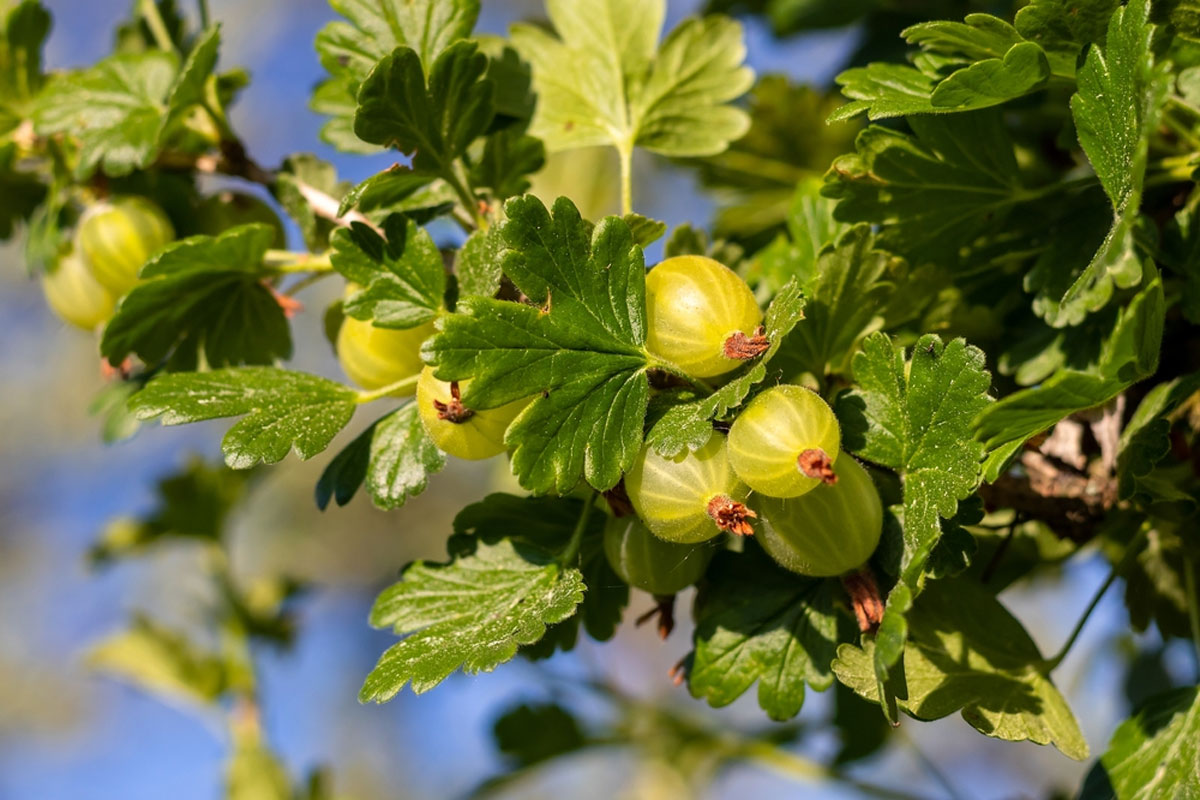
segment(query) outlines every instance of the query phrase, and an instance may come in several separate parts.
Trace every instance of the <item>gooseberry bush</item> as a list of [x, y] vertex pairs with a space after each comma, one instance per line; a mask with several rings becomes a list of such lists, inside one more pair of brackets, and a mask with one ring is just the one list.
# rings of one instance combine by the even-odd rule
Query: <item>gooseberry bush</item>
[[[1095, 758], [1082, 797], [1200, 797], [1200, 688], [1160, 686], [1094, 757], [1054, 677], [1095, 603], [1056, 653], [1046, 656], [997, 595], [1075, 560], [1108, 559], [1134, 630], [1198, 643], [1200, 383], [1196, 329], [1200, 316], [1200, 27], [1194, 6], [1173, 0], [922, 3], [919, 17], [867, 3], [721, 2], [665, 32], [662, 0], [547, 0], [545, 24], [517, 23], [506, 37], [475, 34], [480, 0], [330, 0], [339, 17], [315, 35], [325, 77], [311, 93], [325, 143], [347, 153], [396, 152], [396, 164], [353, 186], [308, 153], [265, 167], [248, 152], [227, 115], [250, 76], [219, 63], [222, 32], [201, 1], [193, 25], [171, 0], [137, 1], [111, 55], [84, 69], [45, 73], [40, 55], [52, 18], [38, 0], [6, 3], [0, 45], [0, 235], [17, 237], [54, 313], [94, 337], [112, 381], [93, 405], [106, 438], [123, 439], [149, 419], [169, 426], [225, 418], [224, 468], [197, 462], [163, 482], [156, 512], [110, 526], [91, 554], [96, 563], [137, 554], [166, 538], [191, 538], [213, 549], [225, 646], [211, 653], [146, 617], [91, 651], [96, 667], [155, 691], [230, 709], [232, 797], [326, 797], [321, 775], [296, 788], [268, 748], [255, 708], [252, 642], [292, 640], [291, 583], [238, 586], [222, 554], [223, 523], [262, 467], [295, 457], [325, 460], [314, 503], [336, 528], [338, 510], [360, 492], [388, 511], [428, 488], [450, 459], [503, 458], [522, 491], [490, 495], [461, 509], [443, 562], [414, 562], [377, 598], [369, 622], [396, 635], [360, 689], [364, 703], [432, 689], [456, 671], [488, 672], [519, 656], [537, 659], [617, 635], [627, 606], [657, 618], [662, 637], [690, 610], [692, 637], [671, 677], [699, 700], [722, 707], [753, 690], [765, 718], [787, 722], [801, 712], [808, 690], [836, 690], [837, 763], [807, 772], [843, 780], [842, 765], [877, 752], [894, 726], [960, 714], [964, 726], [996, 739], [1053, 746], [1071, 760]], [[779, 34], [857, 23], [863, 35], [834, 89], [802, 87], [749, 69], [742, 25], [728, 14], [763, 15]], [[633, 164], [640, 150], [692, 171], [720, 205], [712, 229], [674, 227], [639, 213]], [[519, 706], [496, 724], [515, 773], [618, 736], [587, 731], [565, 706]], [[571, 195], [542, 199], [528, 191], [549, 153], [570, 163], [597, 146], [616, 150], [616, 167], [596, 177], [619, 191], [621, 214], [587, 220]], [[294, 325], [324, 327], [347, 381], [291, 369]], [[677, 747], [710, 746], [715, 762], [755, 758], [775, 733], [734, 746], [730, 734], [674, 719]], [[341, 298], [319, 316], [293, 298], [318, 280], [342, 281]], [[305, 247], [291, 251], [278, 209], [293, 220]], [[338, 438], [356, 416], [368, 423], [354, 439]]]

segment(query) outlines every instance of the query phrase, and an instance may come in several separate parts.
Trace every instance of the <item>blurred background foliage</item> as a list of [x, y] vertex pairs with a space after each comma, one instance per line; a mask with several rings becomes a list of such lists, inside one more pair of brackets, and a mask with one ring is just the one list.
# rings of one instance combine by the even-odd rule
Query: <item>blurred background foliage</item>
[[[512, 485], [500, 459], [476, 465], [457, 461], [400, 511], [380, 513], [363, 498], [320, 515], [311, 494], [323, 463], [290, 461], [268, 473], [231, 474], [217, 465], [219, 430], [206, 424], [106, 445], [88, 403], [105, 388], [92, 341], [52, 318], [15, 245], [0, 248], [0, 369], [0, 798], [215, 798], [227, 789], [237, 800], [279, 798], [442, 798], [472, 793], [527, 797], [792, 797], [849, 798], [873, 794], [862, 782], [906, 787], [899, 797], [1062, 797], [1087, 768], [1047, 750], [964, 734], [959, 719], [888, 729], [877, 711], [841, 688], [810, 699], [797, 723], [764, 727], [752, 695], [718, 712], [694, 701], [667, 676], [691, 637], [687, 617], [665, 644], [631, 620], [652, 606], [649, 596], [635, 597], [620, 636], [542, 661], [520, 661], [495, 675], [453, 676], [438, 692], [365, 708], [354, 701], [358, 685], [390, 637], [365, 625], [371, 599], [410, 559], [441, 557], [454, 513], [467, 502]], [[958, 18], [975, 9], [1010, 16], [1008, 3], [865, 0], [684, 0], [670, 3], [668, 25], [705, 8], [741, 16], [759, 83], [747, 101], [755, 122], [749, 134], [720, 156], [674, 164], [639, 153], [635, 171], [639, 211], [674, 226], [690, 222], [747, 253], [776, 242], [797, 202], [795, 186], [819, 178], [836, 155], [850, 150], [857, 123], [824, 124], [839, 100], [828, 93], [832, 77], [847, 65], [896, 58], [904, 48], [897, 32], [920, 18]], [[233, 118], [255, 159], [268, 164], [303, 150], [331, 160], [343, 179], [358, 181], [389, 165], [389, 155], [341, 156], [317, 139], [322, 119], [307, 108], [308, 93], [321, 74], [311, 37], [334, 14], [323, 0], [213, 0], [213, 16], [224, 21], [223, 67], [244, 65], [253, 76]], [[1061, 682], [1095, 751], [1136, 700], [1176, 680], [1187, 668], [1187, 652], [1149, 633], [1133, 638], [1119, 594], [1113, 593], [1065, 666]], [[1047, 652], [1054, 649], [1105, 572], [1093, 559], [1042, 572], [1005, 590], [1004, 598]], [[114, 37], [135, 48], [140, 34], [127, 24], [129, 0], [51, 0], [56, 23], [46, 54], [51, 68], [84, 65], [106, 53]], [[614, 155], [600, 149], [552, 156], [532, 186], [544, 199], [567, 193], [593, 219], [617, 209]], [[337, 290], [321, 283], [303, 296], [308, 309], [294, 325], [298, 368], [337, 376], [319, 314]], [[514, 20], [539, 18], [539, 2], [484, 0], [480, 31], [501, 34]], [[1061, 543], [1033, 525], [1016, 525], [1011, 548], [1052, 562]], [[930, 324], [957, 330], [980, 322], [951, 297], [925, 312]], [[981, 538], [978, 565], [998, 546], [1003, 530]], [[769, 259], [751, 268], [770, 281]], [[452, 242], [455, 231], [435, 227], [435, 236]]]

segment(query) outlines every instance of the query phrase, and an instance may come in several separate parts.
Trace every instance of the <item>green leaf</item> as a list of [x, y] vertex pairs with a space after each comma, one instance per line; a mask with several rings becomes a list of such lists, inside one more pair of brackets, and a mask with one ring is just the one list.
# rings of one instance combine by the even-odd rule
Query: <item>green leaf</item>
[[79, 151], [75, 174], [80, 180], [89, 177], [98, 168], [110, 176], [121, 176], [149, 165], [157, 155], [160, 130], [167, 107], [168, 96], [174, 84], [179, 65], [175, 56], [157, 51], [111, 56], [85, 71], [66, 74], [50, 82], [43, 90], [34, 113], [35, 128], [39, 135], [67, 134], [79, 141]]
[[160, 480], [157, 485], [157, 503], [153, 509], [137, 519], [119, 518], [108, 523], [101, 538], [89, 551], [89, 560], [94, 564], [104, 563], [113, 559], [142, 552], [146, 548], [164, 539], [179, 538], [218, 541], [222, 538], [229, 513], [244, 496], [251, 472], [229, 470], [220, 466], [211, 466], [199, 457], [193, 457], [183, 469]]
[[335, 116], [322, 128], [322, 138], [341, 149], [353, 152], [372, 151], [351, 133], [356, 98], [360, 85], [379, 61], [400, 46], [407, 46], [416, 52], [421, 63], [428, 68], [451, 43], [470, 35], [479, 14], [480, 0], [333, 0], [332, 6], [344, 19], [328, 23], [317, 35], [315, 44], [323, 66], [331, 75], [315, 89], [312, 106], [315, 110]]
[[1097, 367], [1087, 372], [1063, 368], [1039, 385], [1013, 393], [983, 411], [975, 421], [976, 435], [989, 452], [985, 468], [986, 480], [993, 481], [1002, 474], [1009, 460], [1027, 440], [1076, 412], [1104, 404], [1118, 395], [1133, 383], [1154, 373], [1157, 368], [1165, 311], [1161, 278], [1155, 276], [1138, 294], [1120, 314], [1111, 334], [1106, 341]]
[[664, 15], [663, 1], [601, 0], [586, 5], [566, 0], [547, 0], [547, 11], [557, 36], [533, 25], [515, 24], [511, 31], [512, 43], [531, 64], [538, 101], [530, 132], [543, 140], [550, 151], [608, 144], [627, 154], [637, 145], [669, 156], [698, 156], [716, 154], [745, 132], [749, 124], [745, 112], [726, 104], [748, 90], [754, 73], [742, 64], [745, 52], [740, 24], [723, 17], [684, 20], [655, 50]]
[[1087, 268], [1067, 291], [1062, 304], [1069, 307], [1083, 296], [1095, 294], [1097, 284], [1112, 284], [1122, 289], [1138, 285], [1142, 279], [1142, 263], [1135, 251], [1134, 224], [1139, 213], [1150, 140], [1155, 131], [1168, 88], [1166, 70], [1155, 66], [1151, 45], [1155, 29], [1149, 22], [1149, 0], [1131, 0], [1128, 6], [1118, 7], [1111, 18], [1104, 47], [1093, 45], [1077, 75], [1078, 91], [1071, 98], [1072, 114], [1079, 140], [1113, 205], [1114, 219], [1110, 232]]
[[292, 345], [288, 321], [281, 306], [263, 280], [267, 274], [262, 261], [276, 234], [273, 227], [261, 223], [231, 228], [217, 236], [196, 236], [170, 244], [147, 262], [140, 274], [143, 280], [125, 297], [112, 320], [106, 325], [100, 351], [115, 366], [133, 352], [149, 365], [157, 364], [173, 352], [185, 359], [193, 358], [197, 349], [202, 349], [208, 366], [219, 367], [242, 364], [268, 364], [291, 355]]
[[313, 252], [323, 252], [329, 247], [329, 236], [336, 226], [329, 220], [317, 214], [303, 193], [306, 188], [315, 189], [337, 199], [348, 193], [346, 185], [338, 182], [335, 167], [311, 154], [301, 153], [287, 156], [277, 174], [277, 193], [280, 203], [288, 214], [299, 226], [307, 248]]
[[492, 82], [484, 77], [488, 61], [474, 43], [464, 41], [449, 45], [430, 67], [428, 86], [420, 57], [410, 48], [400, 47], [380, 61], [364, 81], [358, 95], [358, 108], [355, 114], [354, 133], [364, 141], [413, 153], [413, 170], [442, 175], [448, 174], [454, 161], [464, 153], [469, 145], [486, 130], [494, 115]]
[[415, 401], [386, 416], [373, 425], [365, 479], [368, 491], [376, 507], [387, 510], [401, 507], [408, 498], [421, 493], [426, 488], [428, 476], [439, 471], [445, 466], [446, 458], [430, 439], [420, 419]]
[[1188, 798], [1200, 794], [1200, 693], [1200, 687], [1187, 687], [1153, 696], [1132, 718], [1125, 721], [1116, 729], [1107, 750], [1086, 778], [1079, 800], [1150, 800], [1154, 798]]
[[[1081, 760], [1088, 756], [1088, 745], [1069, 706], [1043, 670], [1043, 660], [1035, 644], [1019, 621], [973, 580], [948, 580], [931, 583], [909, 613], [909, 638], [904, 647], [903, 669], [891, 676], [900, 707], [913, 717], [924, 720], [939, 719], [961, 709], [963, 719], [983, 734], [1005, 740], [1052, 744], [1072, 759]], [[867, 639], [862, 648], [847, 644], [840, 645], [833, 669], [839, 680], [867, 699], [879, 703], [880, 695], [876, 677], [877, 643]]]
[[42, 69], [42, 48], [51, 28], [51, 14], [36, 0], [24, 0], [10, 8], [0, 9], [3, 15], [0, 42], [0, 134], [6, 133], [28, 114], [30, 103], [36, 96], [44, 81]]
[[365, 681], [359, 700], [385, 703], [409, 683], [417, 694], [433, 688], [458, 668], [470, 673], [489, 671], [516, 655], [518, 645], [534, 643], [544, 635], [547, 625], [569, 617], [583, 598], [584, 585], [578, 569], [560, 567], [547, 553], [531, 546], [503, 540], [495, 544], [480, 543], [472, 554], [441, 566], [418, 561], [406, 568], [402, 580], [379, 595], [371, 614], [371, 624], [406, 637], [386, 651]]
[[805, 299], [797, 281], [793, 280], [777, 292], [764, 318], [765, 335], [770, 343], [767, 351], [741, 373], [707, 397], [671, 407], [657, 420], [646, 437], [647, 442], [658, 452], [667, 456], [677, 455], [685, 449], [693, 450], [701, 448], [712, 434], [711, 420], [723, 417], [744, 402], [753, 387], [766, 379], [768, 372], [767, 366], [780, 350], [789, 334], [804, 317]]
[[227, 431], [222, 443], [226, 464], [235, 469], [244, 469], [260, 462], [271, 464], [282, 460], [291, 449], [304, 461], [326, 449], [336, 434], [347, 424], [355, 409], [357, 393], [342, 384], [310, 374], [267, 367], [244, 367], [217, 370], [205, 373], [180, 373], [159, 375], [129, 401], [130, 408], [143, 420], [159, 417], [164, 425], [174, 425], [218, 418], [246, 416]]
[[[46, 188], [35, 174], [17, 170], [17, 148], [14, 142], [0, 143], [0, 241], [7, 241], [17, 229], [17, 225], [30, 219], [46, 197]], [[32, 267], [35, 259], [27, 259], [28, 266]]]
[[583, 747], [586, 740], [579, 723], [574, 716], [560, 705], [550, 703], [536, 705], [522, 704], [508, 710], [497, 719], [492, 727], [497, 749], [512, 763], [522, 767], [550, 760]]
[[943, 532], [940, 520], [954, 518], [960, 502], [979, 486], [983, 446], [972, 438], [971, 422], [991, 401], [987, 394], [990, 383], [983, 353], [959, 338], [944, 345], [938, 336], [930, 334], [918, 339], [906, 364], [904, 349], [895, 347], [884, 333], [868, 335], [852, 364], [857, 387], [839, 397], [835, 407], [843, 428], [843, 447], [865, 460], [897, 471], [903, 483], [903, 505], [897, 514], [902, 524], [903, 546], [898, 583], [889, 594], [875, 652], [875, 668], [881, 680], [902, 654], [904, 642], [904, 613], [918, 592], [926, 563]]
[[1009, 211], [1024, 199], [1026, 192], [1008, 135], [997, 113], [986, 111], [935, 117], [917, 116], [909, 118], [912, 136], [879, 126], [870, 126], [857, 136], [857, 152], [837, 159], [826, 178], [825, 196], [839, 200], [834, 218], [849, 223], [865, 222], [879, 227], [879, 245], [917, 264], [928, 262], [958, 264], [966, 262], [965, 253], [980, 239], [1004, 227]]
[[835, 79], [844, 95], [853, 100], [829, 115], [829, 122], [839, 122], [851, 119], [865, 112], [869, 119], [874, 120], [912, 115], [929, 114], [936, 112], [930, 98], [938, 80], [908, 65], [875, 62], [863, 67], [855, 67], [840, 73]]
[[343, 310], [346, 315], [361, 320], [369, 320], [380, 328], [412, 328], [434, 319], [442, 307], [446, 284], [445, 267], [439, 250], [429, 233], [410, 220], [395, 214], [387, 219], [381, 233], [362, 223], [353, 223], [350, 228], [339, 228], [331, 237], [332, 252], [331, 259], [334, 269], [361, 288], [345, 299]]
[[1200, 389], [1200, 373], [1193, 373], [1153, 387], [1146, 395], [1122, 431], [1117, 462], [1120, 500], [1128, 500], [1138, 492], [1140, 481], [1150, 475], [1157, 464], [1167, 457], [1170, 451], [1171, 414]]
[[229, 800], [292, 800], [293, 796], [287, 771], [277, 758], [256, 736], [247, 741], [238, 741], [227, 765], [225, 779], [225, 797]]
[[890, 254], [874, 249], [874, 238], [867, 225], [858, 225], [844, 234], [834, 247], [825, 249], [816, 259], [804, 286], [808, 301], [805, 307], [805, 320], [792, 331], [782, 345], [779, 358], [788, 375], [808, 371], [819, 377], [834, 373], [848, 373], [850, 360], [863, 337], [881, 324], [887, 298], [896, 291], [897, 260]]
[[694, 652], [687, 676], [691, 693], [717, 707], [730, 704], [758, 681], [758, 702], [771, 719], [783, 721], [799, 713], [805, 697], [805, 683], [822, 692], [834, 682], [830, 666], [837, 646], [836, 581], [801, 577], [777, 567], [758, 547], [748, 545], [743, 553], [721, 552], [716, 555], [695, 603]]
[[1031, 42], [1023, 42], [1013, 46], [1003, 57], [984, 60], [950, 74], [937, 85], [931, 96], [931, 103], [937, 110], [960, 111], [984, 108], [1001, 104], [1043, 88], [1051, 77], [1051, 69], [1045, 53], [1040, 46]]
[[662, 237], [666, 233], [667, 227], [666, 223], [640, 214], [631, 213], [623, 216], [622, 218], [630, 228], [635, 242], [639, 247], [645, 248]]
[[[1034, 0], [1017, 12], [1014, 23], [1015, 27], [1024, 38], [1041, 44], [1053, 60], [1065, 62], [1072, 70], [1081, 47], [1103, 40], [1113, 11], [1120, 6], [1119, 0], [1089, 0], [1085, 3], [1074, 0]], [[1055, 71], [1061, 74], [1070, 74], [1061, 72], [1056, 62]]]
[[502, 275], [502, 262], [505, 245], [499, 226], [491, 226], [487, 229], [477, 231], [471, 234], [456, 255], [455, 268], [458, 284], [459, 296], [493, 297], [500, 287]]
[[538, 394], [508, 430], [507, 441], [515, 447], [512, 466], [522, 485], [536, 493], [569, 491], [582, 475], [593, 487], [603, 490], [613, 487], [639, 451], [649, 390], [646, 374], [644, 276], [643, 256], [625, 222], [610, 216], [591, 229], [568, 199], [559, 198], [552, 214], [533, 196], [510, 199], [501, 232], [508, 249], [502, 270], [530, 300], [547, 308], [477, 297], [462, 298], [455, 313], [442, 319], [442, 333], [426, 342], [424, 355], [442, 380], [473, 380], [464, 392], [463, 402], [473, 408], [490, 408]]
[[219, 24], [204, 31], [197, 39], [177, 75], [168, 96], [167, 104], [172, 116], [178, 116], [192, 107], [205, 102], [206, 85], [215, 68], [221, 39]]
[[781, 228], [793, 214], [799, 183], [821, 176], [835, 158], [852, 148], [854, 137], [860, 126], [856, 124], [825, 125], [825, 121], [840, 99], [804, 85], [793, 84], [782, 75], [764, 75], [756, 83], [749, 98], [750, 127], [746, 134], [732, 143], [726, 151], [696, 162], [702, 183], [717, 193], [721, 205], [713, 225], [715, 236], [745, 239], [764, 235]]
[[545, 163], [545, 149], [541, 140], [526, 134], [516, 125], [493, 134], [486, 139], [482, 156], [470, 170], [470, 182], [474, 187], [490, 189], [493, 200], [500, 201], [526, 192], [530, 186], [529, 176], [541, 170]]
[[[1200, 602], [1200, 585], [1189, 586], [1187, 571], [1191, 569], [1194, 577], [1200, 575], [1200, 549], [1193, 534], [1194, 520], [1190, 513], [1175, 521], [1151, 517], [1138, 510], [1112, 511], [1106, 519], [1102, 547], [1105, 556], [1114, 564], [1119, 563], [1140, 530], [1146, 528], [1146, 544], [1138, 553], [1135, 561], [1125, 566], [1122, 573], [1125, 585], [1124, 601], [1129, 614], [1130, 625], [1135, 631], [1145, 632], [1153, 622], [1164, 639], [1172, 637], [1189, 638], [1192, 634], [1189, 608]], [[1190, 472], [1190, 465], [1183, 465], [1185, 474]], [[1193, 478], [1190, 473], [1186, 477], [1190, 485]]]
[[351, 209], [357, 207], [364, 212], [380, 208], [391, 208], [408, 203], [423, 188], [428, 187], [436, 180], [434, 176], [415, 171], [397, 162], [387, 169], [373, 175], [353, 187], [343, 198], [337, 213], [344, 215]]
[[135, 616], [130, 630], [107, 637], [91, 648], [87, 655], [87, 665], [92, 669], [129, 684], [143, 691], [161, 696], [169, 700], [180, 700], [199, 705], [213, 704], [227, 688], [227, 671], [221, 659], [203, 652], [185, 637], [161, 626], [142, 616]]
[[[451, 555], [460, 556], [472, 552], [479, 541], [493, 544], [504, 539], [518, 540], [559, 556], [569, 547], [584, 508], [584, 502], [574, 497], [524, 497], [496, 493], [462, 509], [454, 520], [455, 537], [450, 542]], [[545, 636], [538, 642], [522, 647], [521, 652], [531, 658], [545, 658], [560, 650], [571, 650], [576, 643], [581, 625], [594, 640], [607, 641], [615, 634], [629, 600], [629, 587], [611, 568], [603, 550], [604, 513], [589, 512], [586, 526], [582, 533], [578, 556], [578, 566], [587, 590], [582, 603], [574, 615], [549, 627]]]

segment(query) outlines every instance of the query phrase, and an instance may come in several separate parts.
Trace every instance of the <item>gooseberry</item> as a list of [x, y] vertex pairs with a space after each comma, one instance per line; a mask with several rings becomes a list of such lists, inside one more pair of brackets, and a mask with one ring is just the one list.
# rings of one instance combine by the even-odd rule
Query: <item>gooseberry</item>
[[424, 365], [420, 357], [420, 349], [423, 342], [436, 332], [432, 321], [409, 329], [387, 329], [374, 326], [371, 322], [345, 317], [337, 336], [337, 355], [342, 368], [349, 378], [364, 389], [373, 390], [394, 384], [411, 377], [413, 382], [396, 390], [394, 396], [408, 396], [415, 392], [416, 377]]
[[834, 469], [840, 447], [840, 430], [837, 419], [826, 402], [814, 392], [803, 387], [784, 384], [767, 389], [751, 401], [734, 422], [729, 433], [729, 459], [738, 476], [754, 491], [778, 498], [798, 497], [824, 483], [834, 483], [838, 479]]
[[652, 533], [666, 540], [679, 543], [696, 543], [710, 539], [724, 531], [746, 536], [754, 533], [749, 520], [756, 515], [744, 505], [747, 488], [733, 471], [728, 461], [725, 437], [714, 431], [705, 445], [695, 451], [686, 451], [674, 457], [664, 457], [648, 446], [643, 449], [625, 478], [625, 486], [634, 509]]
[[83, 257], [97, 280], [116, 296], [123, 296], [136, 284], [139, 272], [149, 258], [175, 237], [173, 227], [161, 208], [149, 199], [138, 196], [118, 196], [92, 205], [81, 217], [75, 233], [75, 248]]
[[704, 378], [721, 375], [765, 351], [768, 345], [760, 326], [763, 316], [752, 291], [737, 274], [713, 259], [691, 255], [666, 259], [650, 270], [646, 277], [647, 329], [646, 348], [650, 353], [693, 377]]
[[108, 289], [96, 280], [86, 263], [75, 251], [64, 256], [48, 271], [42, 275], [42, 287], [49, 306], [63, 320], [84, 330], [93, 330], [108, 320], [112, 315], [116, 301]]
[[448, 454], [467, 460], [478, 460], [495, 456], [505, 450], [504, 438], [507, 428], [528, 403], [529, 399], [522, 399], [493, 409], [474, 409], [463, 407], [460, 395], [471, 381], [447, 382], [435, 378], [433, 368], [427, 366], [422, 371], [416, 385], [416, 400], [420, 417], [426, 430], [437, 447]]
[[779, 564], [791, 571], [810, 576], [827, 577], [844, 575], [862, 566], [878, 546], [882, 530], [882, 506], [879, 495], [869, 474], [852, 456], [842, 454], [838, 461], [838, 479], [836, 483], [819, 486], [802, 496], [785, 499], [756, 494], [750, 502], [760, 517], [758, 541]]

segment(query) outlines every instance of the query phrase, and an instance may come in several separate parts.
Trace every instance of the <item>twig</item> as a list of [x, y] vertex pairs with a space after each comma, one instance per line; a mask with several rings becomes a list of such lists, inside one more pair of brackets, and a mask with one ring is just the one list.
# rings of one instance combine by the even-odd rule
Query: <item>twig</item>
[[366, 217], [356, 210], [351, 210], [342, 216], [338, 214], [340, 202], [331, 196], [300, 180], [295, 178], [294, 183], [299, 191], [316, 215], [328, 220], [339, 226], [347, 227], [354, 222], [359, 222], [370, 227], [378, 232], [378, 228], [371, 223]]
[[1099, 588], [1063, 646], [1056, 655], [1043, 663], [1043, 672], [1049, 673], [1059, 666], [1073, 646], [1091, 615], [1110, 586], [1139, 553], [1147, 535], [1147, 527], [1143, 525], [1128, 545], [1120, 561], [1112, 567], [1108, 576]]

